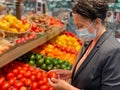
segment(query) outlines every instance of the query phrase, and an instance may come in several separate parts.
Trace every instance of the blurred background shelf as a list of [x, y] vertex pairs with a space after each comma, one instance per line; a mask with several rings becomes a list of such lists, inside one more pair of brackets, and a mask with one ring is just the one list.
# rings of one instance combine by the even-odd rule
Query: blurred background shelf
[[4, 53], [0, 55], [0, 68], [12, 61], [24, 54], [30, 51], [36, 47], [41, 45], [48, 41], [57, 36], [65, 30], [63, 29], [59, 30], [58, 28], [58, 30], [54, 30], [49, 32], [42, 36], [40, 36], [32, 40], [22, 44], [14, 46], [14, 47]]

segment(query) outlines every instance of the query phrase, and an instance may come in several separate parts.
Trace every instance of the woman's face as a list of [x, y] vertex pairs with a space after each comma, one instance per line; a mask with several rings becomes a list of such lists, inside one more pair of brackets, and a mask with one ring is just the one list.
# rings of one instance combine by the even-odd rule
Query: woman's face
[[[89, 33], [94, 33], [96, 29], [96, 27], [95, 22], [94, 22], [89, 19], [85, 18], [78, 14], [73, 14], [73, 16], [74, 22], [78, 30], [81, 29], [89, 28], [88, 27], [90, 28], [88, 29], [89, 31]], [[90, 26], [91, 27], [89, 27], [89, 26]]]

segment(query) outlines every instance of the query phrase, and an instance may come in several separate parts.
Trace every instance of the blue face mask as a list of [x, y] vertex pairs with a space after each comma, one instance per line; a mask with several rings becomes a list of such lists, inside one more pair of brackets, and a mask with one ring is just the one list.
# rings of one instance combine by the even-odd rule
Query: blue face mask
[[93, 25], [93, 23], [89, 25], [88, 28], [80, 29], [76, 30], [76, 32], [79, 38], [81, 38], [85, 41], [89, 41], [93, 40], [96, 36], [96, 30], [95, 32], [91, 34], [91, 32], [90, 34], [88, 29]]

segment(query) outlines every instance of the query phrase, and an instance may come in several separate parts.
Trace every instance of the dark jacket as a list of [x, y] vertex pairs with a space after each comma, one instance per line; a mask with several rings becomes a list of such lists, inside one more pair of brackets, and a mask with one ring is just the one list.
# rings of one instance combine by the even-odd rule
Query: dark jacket
[[[72, 80], [71, 84], [76, 87], [80, 89], [89, 90], [120, 90], [120, 44], [115, 38], [111, 31], [106, 31], [99, 40], [89, 55], [79, 68], [75, 75], [75, 71], [76, 65], [75, 66], [72, 75]], [[79, 61], [82, 56], [83, 56], [86, 51], [85, 49], [85, 51], [80, 57], [78, 61]]]

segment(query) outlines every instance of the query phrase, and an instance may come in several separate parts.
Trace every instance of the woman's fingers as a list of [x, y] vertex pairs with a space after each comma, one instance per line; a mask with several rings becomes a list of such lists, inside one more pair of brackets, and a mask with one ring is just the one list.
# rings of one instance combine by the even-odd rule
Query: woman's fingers
[[53, 78], [49, 79], [51, 78], [48, 79], [50, 85], [53, 87], [55, 87], [58, 82], [58, 79]]
[[51, 81], [54, 83], [57, 83], [58, 81], [58, 79], [52, 78], [51, 77]]

